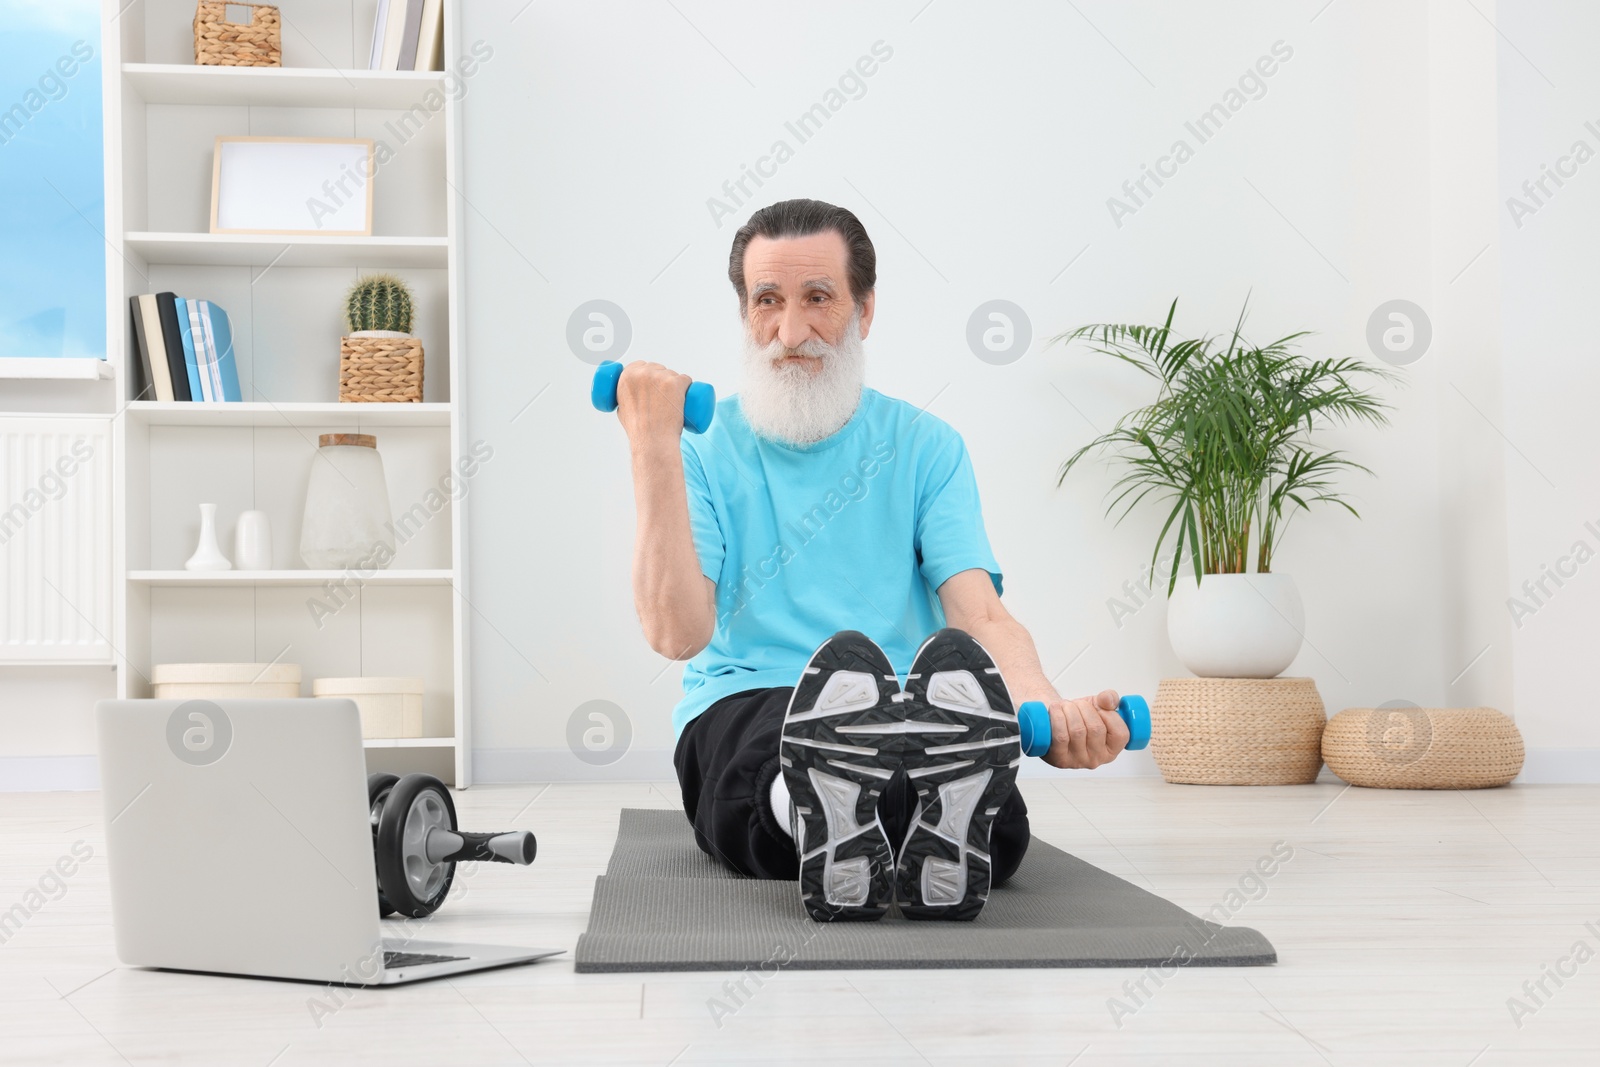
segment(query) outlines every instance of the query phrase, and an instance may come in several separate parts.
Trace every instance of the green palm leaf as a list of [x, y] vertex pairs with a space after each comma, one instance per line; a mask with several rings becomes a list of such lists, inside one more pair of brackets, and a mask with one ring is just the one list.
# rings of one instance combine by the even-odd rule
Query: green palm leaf
[[1175, 299], [1161, 325], [1091, 324], [1055, 336], [1051, 344], [1081, 344], [1093, 352], [1128, 364], [1160, 382], [1155, 400], [1120, 417], [1112, 428], [1076, 450], [1059, 468], [1058, 486], [1087, 456], [1105, 456], [1124, 469], [1108, 491], [1106, 511], [1119, 523], [1149, 499], [1168, 508], [1151, 556], [1151, 578], [1170, 538], [1173, 546], [1167, 586], [1170, 594], [1187, 557], [1198, 582], [1203, 574], [1245, 572], [1254, 544], [1257, 570], [1267, 572], [1291, 518], [1315, 505], [1332, 505], [1360, 517], [1339, 488], [1342, 475], [1372, 472], [1337, 450], [1318, 449], [1310, 439], [1319, 428], [1350, 423], [1386, 425], [1388, 405], [1373, 388], [1398, 379], [1392, 371], [1343, 357], [1312, 359], [1298, 350], [1308, 331], [1298, 331], [1256, 347], [1245, 337], [1248, 298], [1226, 340], [1210, 336], [1174, 339]]

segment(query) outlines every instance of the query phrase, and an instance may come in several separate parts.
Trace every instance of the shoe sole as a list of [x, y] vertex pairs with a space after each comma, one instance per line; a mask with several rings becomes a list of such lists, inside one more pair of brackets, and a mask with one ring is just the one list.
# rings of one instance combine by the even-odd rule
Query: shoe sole
[[1008, 690], [994, 662], [978, 642], [960, 630], [944, 629], [933, 635], [920, 647], [908, 676], [903, 710], [907, 723], [915, 723], [924, 744], [908, 746], [901, 757], [917, 799], [917, 812], [897, 856], [895, 899], [907, 918], [969, 921], [981, 914], [991, 887], [990, 835], [995, 817], [1012, 790], [1022, 758], [1019, 727]]
[[847, 630], [829, 639], [815, 652], [802, 673], [785, 716], [780, 745], [781, 766], [794, 808], [802, 903], [814, 921], [874, 920], [884, 914], [893, 895], [894, 853], [877, 812], [879, 798], [899, 759], [883, 742], [893, 741], [895, 724], [901, 720], [898, 680], [884, 652], [864, 634]]

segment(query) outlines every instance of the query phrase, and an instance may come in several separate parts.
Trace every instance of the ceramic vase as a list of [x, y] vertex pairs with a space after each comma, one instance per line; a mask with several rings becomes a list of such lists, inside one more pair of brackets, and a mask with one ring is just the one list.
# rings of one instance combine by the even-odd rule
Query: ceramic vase
[[309, 569], [386, 569], [394, 556], [395, 543], [391, 529], [391, 515], [383, 464], [373, 436], [364, 434], [323, 434], [312, 466], [304, 509], [299, 555]]
[[185, 569], [193, 571], [225, 571], [232, 569], [232, 564], [221, 552], [217, 540], [215, 518], [217, 506], [213, 503], [201, 503], [199, 506], [201, 521], [198, 543], [194, 553], [185, 563]]
[[272, 558], [270, 523], [266, 514], [258, 509], [241, 513], [235, 528], [235, 564], [240, 570], [271, 570]]

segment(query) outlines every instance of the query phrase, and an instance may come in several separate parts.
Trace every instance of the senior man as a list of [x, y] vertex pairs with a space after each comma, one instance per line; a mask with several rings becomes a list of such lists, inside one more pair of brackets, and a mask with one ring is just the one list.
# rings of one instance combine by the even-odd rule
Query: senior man
[[644, 634], [658, 654], [688, 660], [675, 716], [675, 761], [685, 808], [701, 848], [745, 876], [798, 880], [803, 904], [814, 920], [878, 919], [893, 900], [908, 918], [972, 919], [1021, 861], [1029, 841], [1027, 808], [1013, 784], [1022, 758], [1014, 702], [1039, 699], [1048, 705], [1054, 741], [1044, 759], [1053, 766], [1094, 768], [1116, 757], [1129, 740], [1113, 691], [1063, 700], [1043, 673], [1032, 639], [1001, 603], [1002, 575], [986, 537], [973, 470], [960, 435], [936, 416], [864, 386], [864, 347], [875, 313], [876, 252], [858, 217], [842, 207], [800, 198], [762, 208], [735, 234], [728, 264], [745, 332], [742, 389], [719, 402], [713, 426], [701, 436], [680, 433], [687, 377], [653, 363], [631, 363], [619, 378], [619, 414], [630, 441], [637, 513], [632, 589]]

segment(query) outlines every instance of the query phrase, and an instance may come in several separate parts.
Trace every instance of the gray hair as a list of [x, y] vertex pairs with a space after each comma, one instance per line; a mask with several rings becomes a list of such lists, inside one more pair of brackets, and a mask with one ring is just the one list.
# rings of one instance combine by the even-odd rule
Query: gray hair
[[741, 311], [749, 299], [744, 270], [744, 257], [750, 241], [756, 237], [775, 239], [809, 236], [828, 231], [837, 232], [844, 241], [847, 251], [847, 267], [852, 297], [857, 305], [875, 288], [876, 260], [875, 248], [857, 216], [848, 209], [812, 199], [790, 199], [760, 209], [735, 233], [730, 253], [728, 275], [740, 299]]

